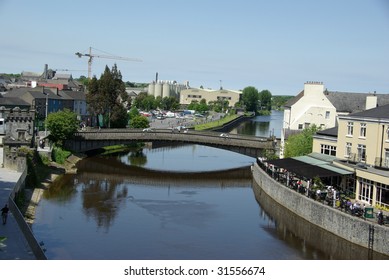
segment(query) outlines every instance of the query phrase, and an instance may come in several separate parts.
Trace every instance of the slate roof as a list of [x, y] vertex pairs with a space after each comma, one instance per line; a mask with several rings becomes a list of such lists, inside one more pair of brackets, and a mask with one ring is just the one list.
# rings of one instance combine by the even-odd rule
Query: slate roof
[[[329, 100], [336, 108], [337, 112], [341, 112], [352, 113], [364, 111], [366, 106], [366, 97], [373, 95], [370, 93], [361, 93], [343, 92], [329, 91], [326, 95]], [[377, 106], [381, 106], [389, 104], [389, 94], [375, 94], [377, 97]]]
[[25, 101], [19, 98], [15, 97], [1, 97], [0, 100], [0, 108], [1, 106], [8, 107], [30, 107], [31, 105]]
[[86, 100], [86, 96], [85, 92], [79, 91], [61, 91], [61, 93], [65, 94], [70, 98], [76, 100], [81, 100], [85, 101]]
[[378, 119], [389, 119], [389, 104], [385, 104], [387, 105], [380, 106], [365, 111], [354, 113], [347, 116], [349, 117], [362, 117]]
[[[326, 91], [325, 94], [330, 102], [333, 104], [337, 112], [350, 113], [354, 113], [363, 111], [366, 107], [366, 97], [374, 95], [371, 93], [364, 93], [346, 92], [330, 91]], [[377, 105], [381, 106], [389, 104], [389, 94], [375, 94], [377, 97]], [[304, 95], [304, 89], [296, 96], [288, 101], [284, 106], [289, 108], [300, 100]]]
[[335, 127], [323, 130], [316, 132], [317, 135], [329, 136], [333, 137], [337, 137], [338, 135], [338, 128], [337, 126]]

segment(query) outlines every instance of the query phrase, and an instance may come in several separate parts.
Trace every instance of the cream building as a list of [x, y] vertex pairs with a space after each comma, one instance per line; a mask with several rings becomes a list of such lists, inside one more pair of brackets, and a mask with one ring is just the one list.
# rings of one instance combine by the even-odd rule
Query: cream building
[[368, 205], [389, 207], [389, 105], [385, 105], [376, 107], [372, 109], [344, 116], [339, 116], [339, 122], [338, 127], [321, 131], [314, 136], [313, 147], [313, 152], [324, 154], [336, 155], [335, 165], [355, 173], [354, 190], [356, 199]]
[[180, 104], [189, 105], [193, 101], [197, 101], [199, 102], [203, 99], [205, 99], [207, 104], [211, 101], [223, 100], [227, 100], [229, 102], [229, 106], [234, 106], [238, 101], [239, 103], [242, 93], [241, 91], [235, 91], [222, 89], [218, 90], [213, 90], [194, 88], [189, 89], [185, 89], [180, 92]]
[[303, 90], [296, 96], [288, 101], [285, 105], [284, 112], [283, 127], [281, 133], [281, 139], [280, 158], [283, 158], [283, 152], [284, 142], [290, 134], [297, 133], [313, 124], [323, 129], [331, 128], [337, 126], [339, 117], [353, 113], [359, 112], [387, 104], [389, 104], [389, 94], [356, 93], [348, 92], [328, 91], [322, 82], [305, 82]]

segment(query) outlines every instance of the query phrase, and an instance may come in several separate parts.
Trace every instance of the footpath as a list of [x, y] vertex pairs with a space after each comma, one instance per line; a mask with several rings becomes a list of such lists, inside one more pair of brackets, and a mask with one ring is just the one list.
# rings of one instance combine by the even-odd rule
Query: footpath
[[[0, 243], [0, 260], [36, 260], [35, 256], [30, 247], [27, 241], [17, 223], [13, 215], [10, 210], [8, 217], [7, 222], [4, 226], [0, 221], [0, 236], [5, 236], [7, 239], [1, 242]], [[8, 203], [9, 196], [15, 185], [19, 179], [22, 173], [11, 170], [10, 169], [2, 168], [2, 162], [0, 164], [0, 209], [4, 207], [4, 205]], [[0, 147], [0, 157], [2, 161], [3, 148]]]

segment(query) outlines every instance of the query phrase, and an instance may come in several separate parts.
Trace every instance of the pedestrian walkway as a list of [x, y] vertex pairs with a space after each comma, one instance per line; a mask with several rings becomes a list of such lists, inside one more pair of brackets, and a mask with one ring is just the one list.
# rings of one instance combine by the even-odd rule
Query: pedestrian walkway
[[[32, 260], [36, 259], [34, 254], [31, 249], [27, 241], [19, 227], [13, 215], [10, 210], [8, 217], [7, 222], [4, 226], [1, 222], [0, 225], [0, 236], [4, 236], [8, 238], [4, 241], [0, 243], [0, 260], [14, 260], [18, 259], [23, 260]], [[19, 179], [22, 173], [0, 167], [0, 208], [2, 208], [8, 201], [9, 196], [14, 187], [16, 183]], [[4, 148], [0, 148], [1, 151]]]

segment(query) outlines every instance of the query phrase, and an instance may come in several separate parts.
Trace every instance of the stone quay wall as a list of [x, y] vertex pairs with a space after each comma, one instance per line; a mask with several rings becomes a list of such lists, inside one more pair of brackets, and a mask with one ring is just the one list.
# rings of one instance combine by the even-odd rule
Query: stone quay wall
[[389, 240], [389, 228], [384, 226], [372, 223], [361, 218], [355, 217], [323, 204], [313, 200], [290, 189], [273, 179], [255, 163], [253, 167], [253, 177], [259, 188], [281, 205], [311, 223], [348, 241], [369, 249], [369, 233], [372, 226], [374, 227], [373, 244], [373, 250], [382, 254], [389, 255], [389, 243], [386, 241]]

